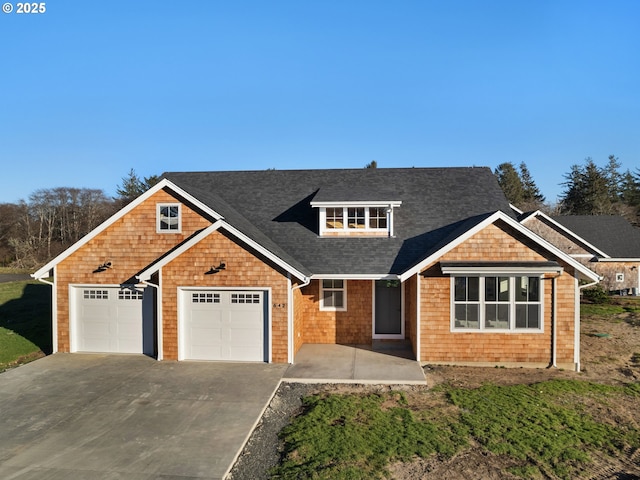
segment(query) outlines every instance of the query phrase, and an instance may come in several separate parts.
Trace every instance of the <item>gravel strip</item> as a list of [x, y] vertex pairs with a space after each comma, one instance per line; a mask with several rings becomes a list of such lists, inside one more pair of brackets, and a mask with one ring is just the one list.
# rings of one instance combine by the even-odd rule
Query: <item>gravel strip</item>
[[323, 392], [342, 393], [368, 393], [375, 392], [380, 393], [394, 390], [413, 391], [425, 389], [427, 386], [403, 385], [335, 384], [323, 384], [293, 383], [283, 382], [280, 386], [253, 432], [235, 464], [227, 477], [228, 480], [264, 480], [269, 479], [268, 471], [280, 462], [280, 443], [278, 435], [282, 428], [289, 424], [292, 418], [301, 412], [303, 397]]
[[302, 404], [301, 399], [317, 391], [319, 386], [315, 384], [289, 383], [282, 383], [264, 413], [227, 478], [233, 480], [244, 480], [248, 479], [257, 480], [269, 479], [268, 471], [277, 465], [280, 459], [278, 434], [290, 421], [292, 417], [300, 411]]

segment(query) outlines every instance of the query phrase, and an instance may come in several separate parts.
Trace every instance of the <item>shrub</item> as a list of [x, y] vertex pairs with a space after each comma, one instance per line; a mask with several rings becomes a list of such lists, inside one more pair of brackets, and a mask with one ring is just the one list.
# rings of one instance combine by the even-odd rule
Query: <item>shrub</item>
[[593, 303], [600, 304], [606, 304], [611, 302], [611, 298], [601, 285], [596, 285], [587, 289], [583, 290], [583, 295], [585, 299]]

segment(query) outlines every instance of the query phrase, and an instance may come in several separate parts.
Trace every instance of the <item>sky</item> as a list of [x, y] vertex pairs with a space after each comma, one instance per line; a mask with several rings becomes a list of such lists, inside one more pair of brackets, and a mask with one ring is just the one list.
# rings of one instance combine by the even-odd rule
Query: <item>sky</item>
[[263, 0], [119, 1], [99, 2], [51, 0], [44, 3], [44, 13], [17, 13], [18, 2], [4, 2], [0, 19], [0, 203], [26, 200], [35, 190], [59, 187], [98, 188], [112, 197], [132, 167], [140, 178], [170, 171], [361, 168], [375, 159], [379, 167], [497, 166], [504, 162], [525, 163], [542, 193], [552, 203], [563, 192], [564, 175], [589, 157], [602, 167], [611, 153], [619, 158], [623, 171], [640, 168], [640, 2], [612, 0], [431, 1], [393, 0]]

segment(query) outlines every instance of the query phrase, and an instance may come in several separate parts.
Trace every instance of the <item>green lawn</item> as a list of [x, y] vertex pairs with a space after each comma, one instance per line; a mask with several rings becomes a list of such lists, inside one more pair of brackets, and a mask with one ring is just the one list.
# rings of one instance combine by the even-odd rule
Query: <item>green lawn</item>
[[[406, 394], [397, 392], [361, 395], [333, 394], [304, 398], [304, 412], [280, 433], [284, 443], [283, 461], [271, 472], [274, 478], [319, 479], [356, 479], [383, 478], [390, 462], [434, 455], [450, 456], [474, 443], [497, 455], [509, 456], [512, 460], [511, 474], [525, 478], [575, 478], [589, 462], [592, 454], [616, 456], [627, 450], [640, 448], [640, 431], [625, 424], [616, 425], [600, 419], [596, 413], [599, 405], [611, 408], [618, 398], [623, 403], [625, 397], [633, 403], [640, 401], [640, 384], [634, 384], [624, 387], [614, 387], [573, 380], [553, 380], [531, 385], [500, 386], [488, 385], [476, 389], [445, 387], [421, 393], [407, 400]], [[445, 398], [445, 403], [425, 408], [424, 403], [428, 396]], [[592, 411], [584, 405], [587, 397], [596, 408]]]
[[51, 352], [51, 286], [33, 281], [0, 283], [0, 372], [14, 366], [33, 360]]

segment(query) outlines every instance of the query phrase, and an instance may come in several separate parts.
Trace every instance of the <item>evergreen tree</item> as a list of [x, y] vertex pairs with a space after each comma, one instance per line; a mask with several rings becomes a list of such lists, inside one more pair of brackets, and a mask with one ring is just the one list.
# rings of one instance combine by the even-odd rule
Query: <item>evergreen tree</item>
[[155, 175], [141, 179], [138, 177], [133, 168], [132, 168], [127, 176], [122, 178], [122, 185], [118, 185], [116, 192], [118, 196], [116, 199], [123, 203], [128, 203], [136, 198], [158, 182], [159, 181], [159, 177]]
[[587, 158], [584, 166], [573, 165], [569, 174], [565, 175], [566, 180], [563, 184], [565, 187], [561, 201], [562, 214], [581, 215], [593, 215], [610, 214], [614, 213], [613, 203], [610, 196], [610, 185], [609, 178], [605, 169], [600, 169], [591, 158]]
[[495, 169], [494, 174], [497, 176], [498, 182], [504, 193], [508, 201], [513, 205], [520, 208], [524, 200], [524, 187], [521, 178], [512, 162], [506, 162], [501, 164]]
[[622, 176], [619, 172], [621, 165], [617, 157], [613, 155], [609, 155], [607, 164], [603, 170], [603, 173], [607, 182], [609, 200], [615, 204], [620, 200]]
[[520, 173], [520, 178], [523, 189], [523, 210], [530, 210], [539, 209], [545, 201], [545, 198], [540, 191], [534, 181], [525, 163], [523, 162], [519, 165]]

